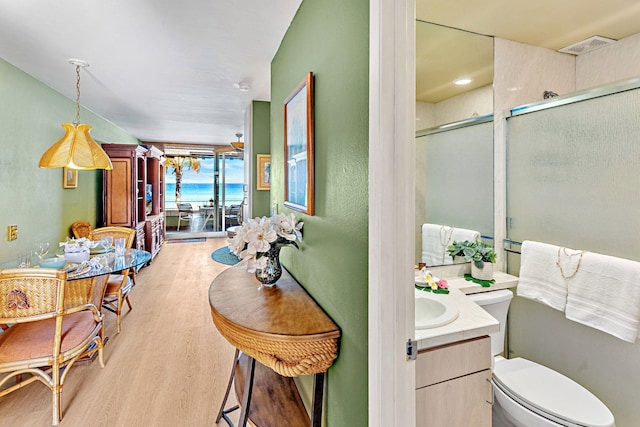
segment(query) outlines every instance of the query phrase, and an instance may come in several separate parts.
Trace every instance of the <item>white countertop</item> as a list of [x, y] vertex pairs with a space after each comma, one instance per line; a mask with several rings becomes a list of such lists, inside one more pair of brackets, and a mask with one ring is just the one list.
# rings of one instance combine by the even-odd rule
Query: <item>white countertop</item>
[[415, 331], [415, 338], [418, 343], [418, 350], [424, 349], [487, 335], [499, 331], [499, 322], [483, 309], [467, 297], [466, 294], [492, 291], [501, 289], [514, 288], [517, 284], [518, 278], [501, 272], [494, 272], [495, 283], [486, 288], [466, 280], [462, 277], [446, 278], [450, 290], [449, 297], [453, 299], [459, 309], [459, 316], [455, 321], [440, 327]]

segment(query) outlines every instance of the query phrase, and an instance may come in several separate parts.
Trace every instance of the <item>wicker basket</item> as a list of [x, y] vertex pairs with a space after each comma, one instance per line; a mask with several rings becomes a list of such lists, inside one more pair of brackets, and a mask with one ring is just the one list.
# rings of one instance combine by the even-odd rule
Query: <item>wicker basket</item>
[[487, 262], [483, 262], [483, 268], [478, 268], [473, 260], [471, 263], [471, 276], [476, 279], [483, 280], [493, 280], [493, 267], [494, 267], [493, 263]]

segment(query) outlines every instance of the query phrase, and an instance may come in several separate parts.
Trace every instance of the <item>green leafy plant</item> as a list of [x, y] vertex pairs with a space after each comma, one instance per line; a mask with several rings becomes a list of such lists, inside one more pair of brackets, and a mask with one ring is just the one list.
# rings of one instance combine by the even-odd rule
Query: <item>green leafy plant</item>
[[464, 249], [472, 244], [473, 243], [467, 240], [466, 240], [463, 242], [459, 242], [455, 241], [447, 247], [447, 250], [451, 258], [453, 258], [457, 256], [462, 257], [464, 257]]
[[474, 262], [477, 268], [483, 268], [485, 262], [496, 263], [496, 253], [493, 247], [481, 241], [479, 242], [472, 242], [467, 240], [463, 242], [457, 242], [455, 241], [447, 247], [450, 257], [459, 256], [463, 256], [467, 262]]

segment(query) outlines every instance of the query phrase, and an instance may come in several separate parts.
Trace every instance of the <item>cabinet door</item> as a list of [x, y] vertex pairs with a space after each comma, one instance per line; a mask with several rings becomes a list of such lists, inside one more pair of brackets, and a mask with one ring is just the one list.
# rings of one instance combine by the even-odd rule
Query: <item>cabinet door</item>
[[436, 384], [416, 390], [416, 427], [491, 427], [492, 423], [491, 388], [490, 382], [491, 374], [489, 369], [479, 372]]
[[132, 227], [134, 223], [132, 199], [132, 162], [130, 158], [112, 158], [113, 170], [106, 172], [105, 192], [106, 196], [106, 224], [115, 226]]
[[465, 341], [457, 342], [419, 352], [416, 363], [416, 388], [419, 388], [462, 376], [471, 373], [477, 372], [491, 367], [491, 344], [489, 336], [484, 336]]

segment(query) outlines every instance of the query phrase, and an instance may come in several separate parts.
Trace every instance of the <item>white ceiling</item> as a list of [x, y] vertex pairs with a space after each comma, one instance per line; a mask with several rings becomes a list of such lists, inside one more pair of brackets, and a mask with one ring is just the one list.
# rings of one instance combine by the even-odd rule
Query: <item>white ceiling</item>
[[[252, 100], [270, 100], [270, 63], [302, 0], [114, 0], [92, 1], [68, 0], [0, 0], [0, 57], [70, 98], [75, 100], [75, 71], [68, 59], [77, 58], [90, 62], [90, 67], [82, 72], [81, 103], [143, 141], [225, 145], [237, 139], [235, 134], [243, 131], [244, 115]], [[555, 50], [594, 35], [618, 39], [640, 32], [640, 0], [543, 0], [529, 1], [495, 0], [480, 2], [473, 0], [417, 0], [416, 18], [484, 34], [544, 47]], [[233, 84], [246, 81], [251, 87], [248, 92], [240, 92]], [[69, 121], [76, 113], [71, 109]]]
[[[64, 0], [0, 0], [0, 57], [75, 101], [75, 67], [67, 59], [76, 58], [89, 62], [90, 66], [81, 72], [81, 104], [143, 141], [212, 144], [228, 144], [237, 139], [235, 134], [243, 131], [244, 116], [251, 100], [270, 100], [270, 63], [302, 0], [118, 0], [96, 1]], [[240, 82], [248, 82], [251, 90], [243, 92], [233, 86]], [[69, 110], [69, 121], [73, 120], [76, 110]]]

